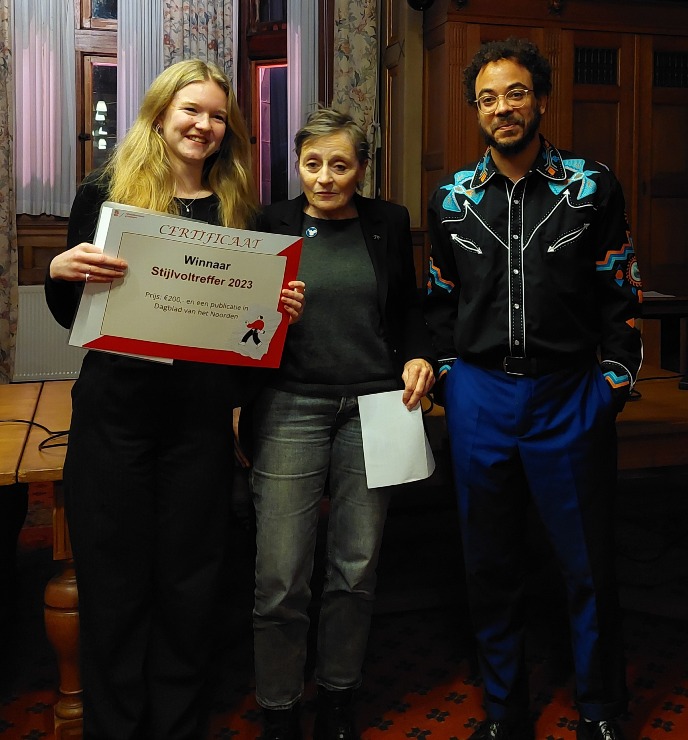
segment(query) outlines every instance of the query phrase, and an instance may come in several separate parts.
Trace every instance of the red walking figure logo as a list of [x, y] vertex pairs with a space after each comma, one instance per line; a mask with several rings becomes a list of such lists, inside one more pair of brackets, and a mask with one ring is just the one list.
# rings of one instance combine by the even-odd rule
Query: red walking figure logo
[[250, 338], [252, 338], [255, 345], [259, 345], [261, 341], [259, 337], [259, 333], [265, 334], [263, 317], [262, 314], [259, 318], [251, 322], [246, 323], [248, 330], [241, 340], [240, 344], [245, 345]]

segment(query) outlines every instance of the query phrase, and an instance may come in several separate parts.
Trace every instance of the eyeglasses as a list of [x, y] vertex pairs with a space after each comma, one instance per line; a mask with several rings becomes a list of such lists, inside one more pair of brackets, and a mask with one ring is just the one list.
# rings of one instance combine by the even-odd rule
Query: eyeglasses
[[517, 109], [524, 106], [527, 97], [533, 90], [519, 88], [515, 88], [502, 95], [485, 94], [473, 101], [477, 106], [480, 112], [484, 114], [492, 114], [497, 109], [500, 98], [504, 98], [507, 104], [513, 109]]

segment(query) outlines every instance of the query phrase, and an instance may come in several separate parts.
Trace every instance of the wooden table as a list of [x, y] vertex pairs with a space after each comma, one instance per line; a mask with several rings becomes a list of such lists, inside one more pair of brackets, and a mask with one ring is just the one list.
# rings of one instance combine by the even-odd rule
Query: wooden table
[[[79, 627], [78, 594], [62, 494], [59, 490], [55, 495], [53, 514], [53, 558], [60, 563], [60, 570], [48, 583], [45, 590], [45, 619], [46, 633], [56, 652], [60, 679], [59, 697], [54, 709], [55, 740], [74, 740], [82, 737], [82, 719], [83, 713], [81, 683], [79, 667]], [[25, 483], [62, 481], [66, 446], [52, 447], [40, 450], [39, 445], [50, 435], [39, 427], [32, 425], [17, 468], [17, 481]], [[71, 391], [74, 381], [51, 381], [42, 383], [35, 407], [34, 421], [55, 432], [69, 429], [71, 417]], [[15, 385], [16, 392], [21, 393], [22, 385]], [[64, 436], [60, 441], [68, 441]]]
[[679, 322], [678, 330], [679, 370], [684, 376], [683, 383], [688, 383], [688, 296], [676, 296], [644, 294], [642, 308], [642, 319], [659, 320], [662, 333], [666, 325], [665, 322], [673, 319]]
[[[650, 366], [641, 368], [640, 379], [635, 388], [641, 393], [641, 399], [629, 401], [617, 419], [619, 471], [628, 471], [675, 466], [688, 466], [688, 390], [680, 390], [678, 386], [679, 380], [675, 374]], [[666, 379], [648, 379], [662, 377]]]
[[30, 383], [15, 387], [5, 384], [0, 386], [0, 621], [12, 608], [11, 594], [15, 592], [18, 577], [17, 562], [17, 541], [27, 515], [28, 505], [28, 486], [17, 483], [17, 472], [41, 388], [41, 383]]
[[[29, 432], [30, 426], [29, 422], [33, 420], [37, 402], [42, 388], [42, 383], [26, 383], [24, 384], [8, 384], [0, 385], [0, 418], [2, 422], [0, 426], [0, 485], [5, 486], [16, 483], [19, 465]], [[16, 422], [10, 420], [24, 420]]]

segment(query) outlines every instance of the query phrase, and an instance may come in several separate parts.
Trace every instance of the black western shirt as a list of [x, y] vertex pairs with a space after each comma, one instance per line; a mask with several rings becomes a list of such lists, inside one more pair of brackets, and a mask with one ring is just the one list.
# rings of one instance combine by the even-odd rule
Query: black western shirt
[[558, 150], [541, 136], [541, 148], [531, 170], [515, 184], [498, 171], [488, 149], [480, 161], [440, 182], [429, 204], [431, 251], [425, 314], [439, 354], [441, 370], [447, 370], [456, 357], [485, 366], [501, 367], [505, 357], [531, 358], [562, 367], [598, 353], [606, 378], [613, 388], [629, 390], [634, 382], [641, 362], [641, 337], [634, 320], [640, 315], [641, 284], [620, 184], [605, 165]]

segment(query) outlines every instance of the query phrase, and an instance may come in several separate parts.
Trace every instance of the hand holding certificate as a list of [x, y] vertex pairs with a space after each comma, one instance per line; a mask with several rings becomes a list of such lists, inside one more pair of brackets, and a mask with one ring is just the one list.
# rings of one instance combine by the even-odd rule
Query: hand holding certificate
[[94, 242], [105, 254], [127, 260], [128, 269], [124, 277], [107, 284], [87, 282], [70, 337], [70, 344], [107, 351], [153, 357], [239, 365], [278, 367], [290, 317], [280, 307], [281, 290], [296, 277], [302, 239], [298, 238], [221, 227], [106, 201], [102, 207]]

